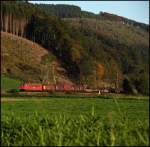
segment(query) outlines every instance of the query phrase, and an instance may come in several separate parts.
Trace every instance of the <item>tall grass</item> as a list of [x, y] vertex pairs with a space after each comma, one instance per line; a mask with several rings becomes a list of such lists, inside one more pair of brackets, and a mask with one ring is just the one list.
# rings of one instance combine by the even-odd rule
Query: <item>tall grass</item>
[[143, 122], [139, 120], [132, 122], [127, 118], [124, 112], [121, 112], [118, 105], [118, 113], [114, 112], [111, 112], [104, 118], [96, 114], [94, 106], [92, 106], [90, 113], [86, 114], [80, 114], [76, 117], [72, 117], [66, 114], [60, 113], [56, 115], [52, 114], [42, 115], [36, 112], [32, 118], [30, 115], [22, 117], [16, 117], [14, 113], [10, 115], [3, 118], [1, 122], [1, 146], [43, 146], [47, 145], [52, 146], [115, 146], [123, 146], [121, 145], [128, 146], [149, 146], [149, 125], [147, 121]]

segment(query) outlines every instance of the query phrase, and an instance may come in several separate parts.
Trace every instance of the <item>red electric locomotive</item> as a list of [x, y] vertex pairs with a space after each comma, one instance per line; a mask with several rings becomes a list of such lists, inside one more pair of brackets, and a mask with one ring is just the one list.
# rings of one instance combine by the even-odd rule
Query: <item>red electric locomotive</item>
[[20, 89], [18, 90], [25, 91], [43, 91], [43, 85], [41, 84], [25, 84], [23, 85], [22, 85], [18, 87]]

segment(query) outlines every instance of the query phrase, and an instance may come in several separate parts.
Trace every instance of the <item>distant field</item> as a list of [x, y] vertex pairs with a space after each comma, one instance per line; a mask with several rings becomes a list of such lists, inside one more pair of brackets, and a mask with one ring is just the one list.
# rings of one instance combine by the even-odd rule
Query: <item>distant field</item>
[[[119, 100], [113, 99], [93, 98], [54, 98], [47, 98], [40, 98], [33, 98], [35, 97], [29, 98], [23, 98], [19, 97], [21, 98], [13, 98], [15, 99], [9, 98], [11, 99], [5, 98], [5, 102], [2, 102], [1, 108], [2, 108], [2, 114], [6, 115], [14, 112], [15, 114], [23, 116], [29, 113], [31, 114], [35, 112], [44, 113], [64, 113], [72, 115], [78, 115], [79, 113], [83, 114], [86, 113], [90, 113], [93, 106], [94, 106], [95, 112], [102, 117], [105, 117], [108, 113], [121, 111], [121, 113], [126, 113], [126, 117], [127, 116], [131, 119], [139, 119], [143, 120], [148, 118], [149, 102], [148, 100]], [[3, 98], [2, 97], [2, 101], [3, 101]]]
[[142, 100], [135, 99], [130, 100], [126, 99], [120, 99], [92, 98], [54, 98], [56, 97], [38, 98], [19, 97], [17, 98], [2, 98], [1, 104], [2, 120], [2, 145], [50, 145], [55, 146], [70, 145], [93, 145], [91, 146], [100, 145], [108, 145], [106, 146], [115, 145], [149, 145], [149, 103], [148, 99]]

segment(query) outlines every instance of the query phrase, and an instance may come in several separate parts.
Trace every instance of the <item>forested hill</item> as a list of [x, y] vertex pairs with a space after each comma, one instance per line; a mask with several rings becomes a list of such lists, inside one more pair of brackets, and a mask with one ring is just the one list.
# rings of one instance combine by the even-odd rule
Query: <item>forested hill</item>
[[[122, 89], [126, 92], [131, 93], [136, 93], [149, 94], [149, 35], [149, 30], [147, 25], [126, 19], [129, 23], [122, 21], [122, 17], [120, 17], [106, 13], [102, 13], [98, 15], [88, 12], [81, 11], [80, 7], [63, 5], [36, 5], [22, 1], [12, 1], [14, 2], [4, 1], [1, 4], [1, 31], [11, 33], [28, 39], [39, 44], [43, 47], [58, 60], [66, 71], [69, 79], [78, 84], [80, 83], [85, 84], [92, 88], [114, 87], [118, 89]], [[39, 77], [34, 72], [35, 80], [40, 81]], [[51, 65], [51, 61], [47, 59], [47, 65]], [[12, 58], [16, 58], [14, 55]], [[6, 69], [7, 74], [9, 74]]]
[[136, 27], [140, 27], [147, 31], [149, 31], [149, 25], [147, 25], [143, 23], [137, 22], [133, 20], [112, 14], [105, 12], [99, 12], [99, 14], [95, 14], [91, 12], [86, 11], [82, 11], [80, 7], [72, 5], [56, 4], [57, 5], [49, 4], [37, 4], [37, 6], [45, 10], [46, 13], [50, 15], [56, 16], [62, 18], [93, 18], [103, 20], [109, 20], [113, 21], [120, 22], [130, 25], [132, 25]]

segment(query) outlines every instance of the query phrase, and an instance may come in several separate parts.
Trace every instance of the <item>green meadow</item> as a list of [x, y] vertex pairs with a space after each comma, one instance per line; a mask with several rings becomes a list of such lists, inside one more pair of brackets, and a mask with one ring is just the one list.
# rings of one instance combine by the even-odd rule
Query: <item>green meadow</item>
[[107, 146], [122, 145], [129, 146], [134, 145], [149, 146], [149, 98], [135, 99], [127, 99], [127, 97], [120, 99], [115, 97], [104, 97], [90, 98], [86, 97], [82, 98], [72, 97], [74, 98], [55, 97], [53, 97], [24, 97], [10, 98], [2, 97], [1, 104], [2, 119], [1, 120], [1, 137], [2, 135], [1, 145], [8, 146], [43, 146], [47, 145], [54, 146], [75, 146], [73, 145], [82, 146]]
[[1, 75], [1, 91], [6, 91], [17, 88], [22, 82], [20, 80], [16, 79], [3, 75]]

